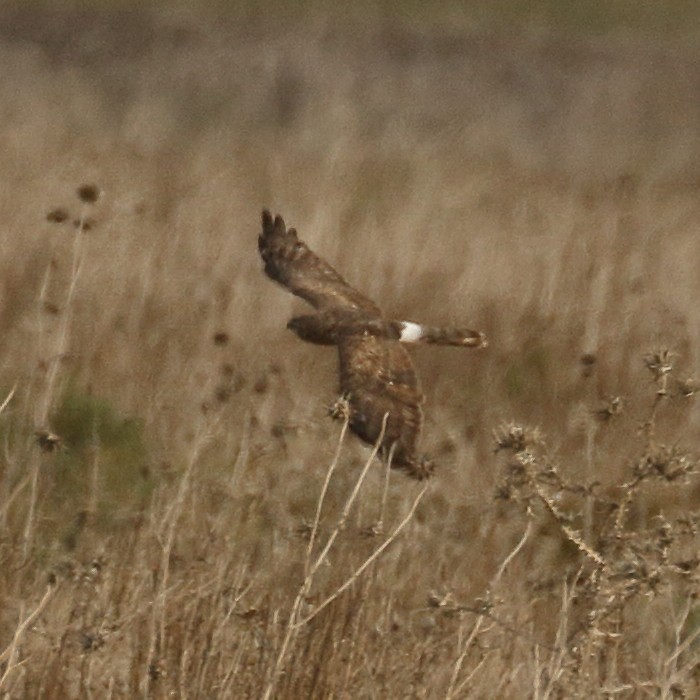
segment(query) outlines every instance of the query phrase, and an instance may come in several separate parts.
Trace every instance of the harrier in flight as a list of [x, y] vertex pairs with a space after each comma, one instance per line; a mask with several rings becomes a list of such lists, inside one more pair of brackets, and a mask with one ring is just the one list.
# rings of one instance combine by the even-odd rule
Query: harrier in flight
[[461, 328], [439, 329], [408, 321], [388, 320], [374, 303], [352, 287], [326, 262], [320, 258], [299, 238], [294, 228], [287, 228], [281, 216], [274, 217], [265, 209], [262, 214], [262, 230], [258, 242], [266, 275], [309, 303], [317, 310], [313, 313], [294, 317], [286, 325], [303, 340], [316, 344], [337, 346], [339, 355], [340, 391], [347, 403], [350, 430], [367, 443], [373, 445], [381, 438], [380, 453], [385, 461], [391, 454], [391, 465], [418, 479], [427, 478], [434, 471], [432, 462], [417, 451], [422, 422], [421, 404], [424, 398], [419, 387], [417, 377], [405, 344], [427, 343], [465, 347], [480, 347], [486, 344], [484, 334]]

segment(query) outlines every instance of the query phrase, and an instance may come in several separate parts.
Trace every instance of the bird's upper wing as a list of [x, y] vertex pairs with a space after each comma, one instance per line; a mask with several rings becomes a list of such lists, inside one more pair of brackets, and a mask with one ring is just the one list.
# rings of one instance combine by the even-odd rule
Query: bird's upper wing
[[423, 396], [418, 385], [416, 374], [407, 351], [400, 343], [371, 335], [347, 335], [339, 342], [340, 374], [341, 391], [347, 396], [351, 412], [350, 427], [361, 439], [370, 444], [376, 443], [381, 434], [384, 416], [388, 414], [382, 446], [388, 450], [395, 442], [394, 464], [399, 465], [411, 462], [416, 456], [416, 449], [422, 425], [422, 409]]
[[315, 254], [303, 241], [299, 240], [295, 228], [287, 229], [284, 220], [278, 215], [273, 219], [269, 211], [264, 210], [262, 214], [262, 231], [258, 240], [260, 253], [265, 265], [266, 274], [317, 308], [333, 308], [364, 312], [379, 316], [382, 312], [375, 304], [348, 284], [330, 265]]

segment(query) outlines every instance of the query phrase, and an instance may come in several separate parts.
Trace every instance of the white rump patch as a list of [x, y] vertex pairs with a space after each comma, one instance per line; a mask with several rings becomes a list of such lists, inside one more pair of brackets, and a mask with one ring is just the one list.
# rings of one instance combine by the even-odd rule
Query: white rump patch
[[416, 342], [423, 336], [423, 329], [420, 324], [412, 322], [402, 322], [401, 324], [402, 328], [399, 339], [403, 342]]

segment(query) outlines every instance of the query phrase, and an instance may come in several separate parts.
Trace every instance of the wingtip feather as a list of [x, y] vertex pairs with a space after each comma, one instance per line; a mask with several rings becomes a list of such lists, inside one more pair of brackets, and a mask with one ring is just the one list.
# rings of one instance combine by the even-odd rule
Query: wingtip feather
[[286, 233], [286, 226], [284, 220], [282, 216], [278, 214], [274, 219], [274, 233], [277, 235], [284, 236]]
[[262, 234], [261, 238], [273, 236], [288, 236], [294, 238], [298, 238], [296, 228], [287, 229], [285, 222], [282, 216], [278, 214], [273, 217], [269, 209], [263, 207], [261, 216], [262, 224]]
[[264, 238], [266, 238], [273, 234], [274, 230], [274, 225], [272, 216], [270, 212], [267, 208], [263, 208], [261, 217], [262, 225], [262, 232], [259, 238], [259, 245], [263, 245]]

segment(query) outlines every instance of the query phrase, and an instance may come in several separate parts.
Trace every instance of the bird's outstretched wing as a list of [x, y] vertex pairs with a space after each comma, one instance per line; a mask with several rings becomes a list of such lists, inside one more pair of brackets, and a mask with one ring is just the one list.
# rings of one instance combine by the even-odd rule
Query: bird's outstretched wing
[[340, 387], [350, 406], [350, 429], [368, 444], [375, 444], [380, 437], [385, 414], [387, 416], [382, 443], [382, 450], [386, 455], [394, 444], [392, 465], [410, 471], [421, 460], [416, 451], [422, 425], [422, 409], [423, 396], [419, 388], [415, 371], [407, 351], [400, 343], [371, 335], [347, 335], [338, 342], [340, 365]]
[[319, 309], [335, 309], [339, 311], [361, 311], [366, 314], [381, 316], [381, 311], [374, 303], [352, 287], [337, 273], [333, 267], [319, 257], [302, 241], [298, 237], [295, 228], [287, 229], [284, 220], [278, 214], [274, 219], [269, 211], [262, 210], [262, 231], [258, 240], [259, 250], [265, 265], [265, 271], [268, 276]]

